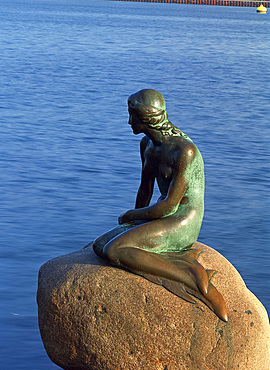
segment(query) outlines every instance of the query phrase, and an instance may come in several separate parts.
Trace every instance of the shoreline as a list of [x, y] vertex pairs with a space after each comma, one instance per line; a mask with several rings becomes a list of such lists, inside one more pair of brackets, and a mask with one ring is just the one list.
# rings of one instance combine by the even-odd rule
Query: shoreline
[[188, 4], [201, 5], [208, 5], [227, 6], [231, 6], [250, 7], [258, 7], [262, 4], [266, 8], [270, 7], [270, 1], [259, 1], [237, 0], [116, 0], [119, 1], [123, 1], [144, 2], [166, 3]]

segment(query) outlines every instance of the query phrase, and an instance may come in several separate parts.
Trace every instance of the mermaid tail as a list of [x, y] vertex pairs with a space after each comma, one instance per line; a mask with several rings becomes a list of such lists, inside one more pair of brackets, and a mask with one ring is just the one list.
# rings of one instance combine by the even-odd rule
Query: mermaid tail
[[203, 267], [197, 260], [202, 251], [197, 249], [189, 249], [191, 250], [186, 250], [179, 252], [170, 252], [161, 254], [161, 257], [171, 263], [172, 263], [182, 270], [185, 269], [193, 275], [197, 286], [202, 294], [207, 294], [208, 288], [209, 278], [207, 272]]
[[196, 260], [202, 251], [195, 249], [191, 249], [179, 252], [170, 252], [158, 254], [159, 257], [169, 262], [178, 267], [182, 275], [182, 281], [177, 281], [143, 272], [140, 271], [139, 274], [148, 280], [165, 288], [169, 291], [183, 299], [191, 303], [195, 303], [193, 296], [199, 299], [207, 305], [218, 317], [224, 321], [228, 321], [228, 317], [225, 302], [222, 296], [210, 281], [213, 276], [217, 271], [213, 270], [205, 270], [203, 266]]
[[179, 297], [191, 303], [195, 303], [195, 302], [192, 298], [187, 292], [183, 283], [182, 283], [162, 277], [158, 277], [154, 275], [148, 274], [142, 272], [139, 274], [148, 280], [158, 285], [160, 285]]

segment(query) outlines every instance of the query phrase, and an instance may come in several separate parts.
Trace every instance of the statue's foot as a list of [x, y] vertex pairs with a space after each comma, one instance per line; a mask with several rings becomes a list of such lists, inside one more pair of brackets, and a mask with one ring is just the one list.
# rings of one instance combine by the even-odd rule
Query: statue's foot
[[[177, 281], [147, 273], [140, 272], [139, 274], [154, 283], [162, 286], [174, 294], [191, 303], [196, 303], [192, 297], [192, 295], [204, 302], [222, 321], [228, 321], [228, 316], [225, 302], [222, 296], [210, 281], [213, 276], [217, 271], [213, 270], [205, 270], [203, 266], [196, 260], [201, 252], [202, 251], [195, 249], [190, 249], [190, 250], [179, 252], [175, 252], [161, 253], [160, 257], [178, 267], [182, 274], [183, 278], [183, 282]], [[194, 288], [194, 279], [196, 284], [196, 288]], [[188, 283], [188, 279], [190, 279], [191, 284]]]

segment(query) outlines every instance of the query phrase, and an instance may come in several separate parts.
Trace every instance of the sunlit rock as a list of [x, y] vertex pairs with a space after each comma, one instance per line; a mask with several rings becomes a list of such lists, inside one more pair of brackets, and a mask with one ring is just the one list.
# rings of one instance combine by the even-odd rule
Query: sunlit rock
[[255, 296], [247, 289], [240, 275], [228, 261], [216, 251], [200, 243], [196, 243], [198, 248], [205, 252], [199, 256], [199, 262], [206, 268], [220, 271], [213, 278], [213, 283], [225, 298], [229, 319], [227, 323], [222, 321], [204, 304], [198, 300], [193, 304], [184, 301], [160, 286], [156, 285], [141, 277], [107, 265], [93, 254], [91, 246], [77, 252], [56, 258], [44, 264], [40, 269], [38, 291], [37, 295], [40, 331], [45, 348], [52, 361], [64, 369], [113, 369], [155, 370], [202, 369], [249, 369], [270, 370], [270, 341], [269, 320], [265, 309]]

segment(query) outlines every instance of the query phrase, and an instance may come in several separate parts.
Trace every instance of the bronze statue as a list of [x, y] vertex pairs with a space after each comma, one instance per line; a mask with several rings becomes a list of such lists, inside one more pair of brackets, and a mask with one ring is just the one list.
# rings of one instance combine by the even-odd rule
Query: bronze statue
[[[196, 242], [200, 231], [204, 213], [204, 166], [202, 157], [198, 149], [189, 137], [168, 120], [164, 97], [157, 91], [149, 89], [144, 89], [130, 96], [128, 100], [129, 122], [135, 135], [142, 133], [146, 135], [142, 138], [140, 146], [142, 165], [141, 182], [137, 195], [135, 208], [124, 213], [119, 218], [119, 226], [106, 233], [95, 240], [93, 247], [96, 254], [109, 261], [112, 265], [126, 269], [164, 287], [178, 296], [194, 304], [191, 294], [206, 303], [224, 322], [228, 320], [226, 307], [223, 298], [210, 281], [215, 271], [211, 270], [205, 270], [197, 260], [201, 250], [190, 248]], [[155, 179], [158, 185], [161, 195], [155, 204], [149, 206], [153, 191]]]

